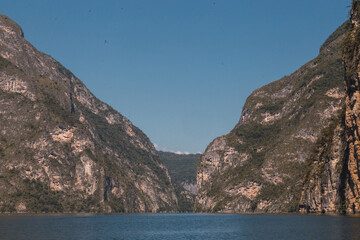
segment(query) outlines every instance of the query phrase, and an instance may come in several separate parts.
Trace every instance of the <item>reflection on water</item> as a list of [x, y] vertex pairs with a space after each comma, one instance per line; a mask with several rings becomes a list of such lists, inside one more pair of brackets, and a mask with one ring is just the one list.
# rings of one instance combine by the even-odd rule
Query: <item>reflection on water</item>
[[155, 239], [160, 240], [164, 239], [179, 240], [192, 239], [196, 240], [210, 239], [223, 240], [244, 239], [248, 240], [257, 239], [291, 239], [295, 240], [302, 239], [322, 239], [347, 240], [360, 239], [360, 218], [338, 216], [334, 217], [326, 216], [294, 216], [272, 215], [222, 215], [192, 214], [145, 214], [139, 215], [83, 216], [0, 216], [0, 239], [56, 239], [123, 239], [130, 240]]

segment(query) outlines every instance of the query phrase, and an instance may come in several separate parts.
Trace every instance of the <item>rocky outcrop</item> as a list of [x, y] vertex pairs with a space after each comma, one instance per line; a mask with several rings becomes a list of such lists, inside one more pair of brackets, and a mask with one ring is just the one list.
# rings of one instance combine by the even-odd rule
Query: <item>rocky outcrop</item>
[[351, 13], [351, 29], [344, 41], [343, 56], [345, 67], [346, 102], [343, 116], [341, 120], [331, 132], [331, 138], [326, 139], [326, 131], [323, 135], [323, 140], [318, 147], [318, 154], [314, 157], [310, 159], [311, 169], [306, 177], [300, 205], [302, 212], [344, 213], [351, 214], [360, 213], [360, 192], [359, 161], [360, 145], [359, 130], [360, 124], [358, 120], [360, 112], [360, 91], [359, 87], [360, 61], [360, 53], [359, 49], [360, 43], [360, 32], [359, 28], [360, 20], [360, 1], [353, 1]]
[[[342, 43], [349, 29], [349, 22], [346, 22], [333, 33], [322, 46], [318, 57], [309, 62], [292, 74], [254, 91], [248, 98], [243, 108], [239, 122], [230, 133], [215, 139], [207, 148], [200, 160], [197, 172], [198, 193], [196, 197], [196, 211], [215, 212], [278, 212], [297, 211], [303, 185], [303, 177], [309, 164], [305, 161], [310, 157], [313, 146], [321, 133], [321, 129], [328, 127], [333, 118], [345, 103], [345, 94], [343, 82], [344, 71], [342, 59]], [[332, 169], [337, 160], [335, 158], [327, 167]], [[334, 143], [332, 151], [339, 151], [343, 149], [337, 149]], [[341, 128], [335, 131], [341, 132]]]
[[345, 116], [346, 134], [346, 141], [348, 154], [346, 159], [348, 172], [344, 196], [346, 200], [345, 204], [346, 212], [356, 213], [360, 213], [360, 174], [359, 170], [360, 142], [360, 137], [359, 133], [360, 125], [359, 119], [360, 111], [360, 49], [359, 51], [360, 41], [359, 37], [360, 35], [360, 3], [358, 0], [353, 2], [351, 13], [351, 18], [352, 30], [347, 37], [344, 44], [344, 59], [346, 74], [346, 112]]
[[[351, 13], [351, 28], [344, 41], [343, 56], [345, 67], [346, 102], [341, 115], [330, 124], [330, 126], [324, 129], [311, 156], [308, 161], [309, 165], [305, 179], [302, 194], [300, 201], [300, 212], [327, 213], [358, 214], [360, 211], [360, 201], [359, 156], [360, 150], [359, 139], [359, 126], [358, 118], [360, 113], [359, 102], [359, 91], [360, 53], [359, 49], [360, 43], [360, 32], [359, 28], [360, 20], [360, 1], [353, 1]], [[327, 95], [336, 97], [340, 95], [336, 91], [330, 90]]]
[[319, 137], [312, 153], [307, 161], [308, 165], [301, 197], [300, 202], [300, 212], [305, 213], [342, 213], [345, 211], [344, 206], [344, 193], [345, 179], [347, 174], [346, 161], [345, 162], [347, 151], [346, 152], [345, 133], [345, 109], [343, 109], [339, 116], [333, 119], [329, 126], [323, 129]]
[[177, 199], [166, 169], [160, 161], [156, 150], [145, 134], [123, 116], [106, 104], [97, 99], [76, 76], [51, 57], [37, 50], [26, 40], [20, 27], [6, 16], [0, 14], [0, 212], [24, 212], [143, 212], [177, 211]]

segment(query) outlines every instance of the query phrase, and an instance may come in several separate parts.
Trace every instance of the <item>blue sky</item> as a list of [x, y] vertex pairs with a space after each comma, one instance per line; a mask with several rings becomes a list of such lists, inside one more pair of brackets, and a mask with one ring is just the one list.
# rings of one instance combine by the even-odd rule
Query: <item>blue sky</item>
[[52, 56], [79, 77], [97, 97], [110, 105], [128, 118], [145, 133], [160, 150], [188, 152], [203, 152], [208, 144], [216, 137], [228, 133], [239, 120], [242, 108], [248, 95], [255, 89], [291, 73], [316, 56], [321, 45], [332, 32], [348, 18], [350, 1], [328, 0], [304, 0], [300, 1], [278, 0], [260, 0], [256, 1], [244, 0], [163, 0], [93, 1], [1, 0], [1, 14], [7, 15], [22, 26], [26, 38], [38, 49]]

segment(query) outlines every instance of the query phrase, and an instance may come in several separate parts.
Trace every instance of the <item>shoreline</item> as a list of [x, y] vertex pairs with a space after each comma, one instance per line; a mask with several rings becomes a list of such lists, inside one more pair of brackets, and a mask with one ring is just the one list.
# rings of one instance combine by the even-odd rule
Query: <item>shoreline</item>
[[252, 215], [275, 216], [317, 216], [340, 217], [353, 217], [357, 218], [360, 217], [360, 214], [351, 214], [351, 215], [331, 213], [326, 214], [318, 213], [308, 213], [306, 214], [293, 212], [295, 213], [250, 213], [252, 212], [244, 213], [239, 213], [221, 212], [217, 213], [195, 212], [185, 212], [187, 213], [174, 212], [152, 213], [153, 212], [135, 213], [76, 213], [67, 212], [63, 213], [0, 213], [0, 217], [59, 217], [65, 216], [72, 217], [80, 217], [103, 216], [110, 216], [133, 215], [215, 215]]

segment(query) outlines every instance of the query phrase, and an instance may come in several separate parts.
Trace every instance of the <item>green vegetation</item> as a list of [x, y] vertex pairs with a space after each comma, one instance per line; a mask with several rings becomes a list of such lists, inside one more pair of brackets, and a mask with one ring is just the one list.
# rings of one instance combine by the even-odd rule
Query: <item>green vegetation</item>
[[12, 197], [12, 199], [25, 200], [29, 209], [34, 212], [63, 212], [63, 207], [61, 203], [61, 198], [62, 200], [61, 194], [55, 191], [52, 191], [49, 186], [47, 186], [39, 181], [24, 179], [24, 189], [17, 192], [15, 196]]
[[329, 47], [330, 44], [335, 40], [346, 33], [350, 30], [351, 24], [349, 20], [344, 23], [333, 33], [329, 36], [323, 44], [320, 49], [320, 53], [321, 52], [326, 48]]
[[[159, 206], [159, 211], [176, 210], [176, 202], [173, 198], [174, 190], [149, 139], [145, 135], [114, 110], [94, 97], [73, 74], [59, 63], [33, 48], [28, 42], [22, 40], [20, 27], [4, 16], [0, 16], [1, 25], [8, 24], [21, 34], [11, 34], [14, 40], [8, 50], [17, 66], [0, 56], [0, 72], [15, 78], [23, 87], [14, 84], [15, 88], [10, 91], [0, 89], [0, 164], [0, 212], [11, 212], [23, 210], [30, 212], [127, 212], [153, 211], [155, 206]], [[121, 121], [117, 124], [110, 124], [106, 118], [110, 115], [115, 115]], [[131, 126], [134, 136], [127, 134], [127, 125]], [[91, 107], [83, 105], [81, 100], [88, 101], [90, 99]], [[55, 131], [64, 130], [59, 132], [58, 138], [54, 137]], [[35, 59], [42, 64], [31, 64]], [[33, 51], [19, 51], [25, 48]], [[85, 121], [79, 120], [81, 115]], [[30, 94], [35, 98], [29, 99]]]
[[[302, 187], [302, 181], [307, 169], [305, 161], [311, 154], [314, 138], [319, 135], [324, 136], [319, 141], [327, 141], [331, 136], [331, 129], [325, 129], [320, 133], [321, 129], [327, 126], [332, 121], [331, 116], [334, 107], [338, 108], [344, 104], [343, 89], [343, 79], [345, 75], [342, 58], [342, 43], [351, 25], [347, 21], [335, 31], [326, 41], [321, 48], [319, 56], [302, 67], [292, 74], [256, 90], [248, 98], [244, 106], [244, 114], [242, 119], [226, 137], [227, 146], [232, 147], [243, 156], [246, 155], [248, 160], [235, 164], [239, 160], [235, 159], [231, 165], [219, 169], [203, 187], [203, 194], [215, 201], [215, 208], [207, 211], [216, 211], [226, 206], [236, 205], [235, 201], [240, 201], [242, 205], [250, 206], [248, 211], [258, 211], [258, 203], [265, 201], [269, 202], [270, 206], [260, 211], [298, 211]], [[261, 186], [261, 190], [254, 200], [246, 199], [238, 199], [241, 195], [226, 195], [224, 189], [229, 189], [233, 186], [245, 185], [249, 182], [254, 182]], [[329, 96], [329, 90], [340, 92], [338, 96]], [[224, 153], [219, 153], [221, 161], [225, 158]], [[206, 161], [200, 166], [206, 170]], [[267, 117], [267, 122], [263, 120]], [[334, 126], [330, 124], [330, 128]]]
[[[44, 184], [37, 180], [32, 180], [26, 179], [22, 181], [19, 181], [19, 171], [14, 169], [9, 171], [1, 176], [0, 183], [2, 187], [10, 187], [15, 188], [15, 191], [11, 194], [7, 196], [3, 196], [2, 199], [5, 200], [5, 204], [2, 204], [0, 208], [0, 212], [13, 212], [16, 210], [16, 206], [21, 203], [25, 203], [26, 205], [27, 211], [38, 213], [39, 212], [64, 212], [62, 196], [57, 192], [50, 190], [50, 187]], [[15, 181], [17, 182], [16, 186], [10, 186]]]
[[[100, 141], [104, 143], [111, 148], [116, 150], [121, 153], [124, 158], [132, 160], [132, 167], [136, 174], [140, 175], [144, 174], [147, 170], [149, 168], [157, 175], [163, 185], [165, 183], [164, 188], [170, 184], [162, 169], [159, 165], [159, 160], [152, 156], [146, 151], [139, 148], [135, 148], [131, 142], [130, 136], [127, 134], [122, 126], [118, 124], [108, 124], [105, 118], [102, 117], [91, 112], [90, 110], [83, 108], [82, 110], [84, 113], [85, 118], [92, 122], [95, 127], [96, 131], [95, 132]], [[142, 136], [145, 138], [144, 134], [138, 129], [133, 126], [133, 130], [137, 136]], [[106, 152], [102, 146], [98, 146], [100, 147], [100, 152]], [[107, 165], [111, 160], [106, 162]], [[117, 167], [114, 166], [116, 170]], [[111, 167], [109, 170], [111, 171]]]
[[0, 71], [5, 69], [12, 65], [9, 61], [0, 56]]
[[180, 182], [196, 183], [196, 170], [198, 162], [198, 158], [199, 159], [201, 155], [199, 154], [175, 154], [175, 153], [159, 151], [159, 155], [161, 160], [167, 168], [172, 179], [175, 182], [182, 183]]
[[[346, 141], [345, 134], [345, 104], [343, 109], [339, 111], [337, 115], [332, 117], [330, 124], [322, 130], [316, 143], [313, 148], [309, 157], [306, 161], [306, 167], [304, 177], [304, 191], [309, 194], [315, 194], [317, 190], [314, 189], [319, 188], [321, 198], [326, 198], [325, 189], [332, 189], [340, 193], [344, 192], [346, 177], [347, 167], [343, 167], [346, 161], [340, 159], [333, 170], [330, 163], [334, 158], [336, 160], [334, 153], [339, 155], [341, 157], [345, 156], [345, 147], [344, 145]], [[345, 203], [344, 199], [341, 199], [342, 203], [338, 210], [340, 213]], [[328, 180], [329, 176], [332, 180], [332, 185], [328, 186]], [[338, 153], [335, 153], [334, 147], [342, 149]], [[301, 207], [307, 207], [305, 202], [300, 202]], [[335, 185], [339, 182], [339, 186]], [[324, 214], [326, 210], [322, 210]], [[334, 144], [339, 145], [341, 146], [335, 146]]]
[[[311, 153], [309, 158], [307, 160], [307, 165], [309, 166], [315, 161], [328, 161], [332, 156], [332, 150], [333, 140], [335, 132], [335, 129], [339, 126], [341, 126], [343, 130], [344, 129], [345, 119], [345, 104], [344, 107], [339, 112], [336, 117], [335, 115], [331, 118], [329, 126], [326, 127], [322, 129], [319, 137]], [[346, 137], [345, 136], [343, 131], [341, 138], [342, 138]], [[313, 170], [310, 166], [309, 171]]]
[[196, 173], [198, 161], [200, 154], [178, 154], [167, 152], [159, 151], [160, 160], [167, 168], [173, 184], [178, 200], [179, 212], [189, 212], [193, 211], [194, 205], [194, 195], [185, 189], [184, 190], [183, 184], [196, 184]]

